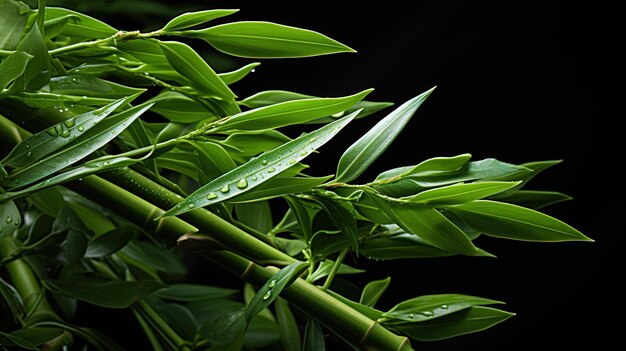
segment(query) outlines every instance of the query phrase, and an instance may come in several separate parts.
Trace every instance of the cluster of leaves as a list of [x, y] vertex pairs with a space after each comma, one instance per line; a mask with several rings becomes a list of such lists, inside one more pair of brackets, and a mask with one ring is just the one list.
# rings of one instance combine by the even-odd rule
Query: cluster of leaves
[[[481, 234], [514, 240], [545, 241], [589, 240], [567, 224], [536, 210], [569, 198], [561, 193], [522, 189], [536, 174], [559, 162], [550, 161], [513, 165], [490, 159], [472, 161], [470, 154], [429, 159], [419, 164], [387, 170], [368, 183], [353, 183], [388, 147], [432, 91], [423, 93], [390, 112], [342, 154], [334, 176], [310, 177], [303, 161], [355, 119], [373, 114], [391, 105], [363, 100], [371, 90], [336, 98], [321, 98], [293, 92], [268, 90], [240, 100], [229, 87], [259, 66], [255, 61], [232, 72], [216, 73], [190, 45], [158, 38], [198, 38], [226, 54], [250, 58], [287, 58], [351, 52], [350, 48], [316, 32], [265, 22], [235, 22], [206, 27], [211, 21], [234, 14], [237, 10], [211, 10], [181, 14], [158, 30], [148, 33], [120, 31], [92, 17], [66, 9], [41, 6], [35, 11], [15, 0], [0, 1], [0, 113], [20, 127], [14, 130], [26, 138], [0, 161], [0, 264], [9, 274], [0, 279], [0, 311], [14, 318], [0, 321], [0, 346], [48, 349], [69, 343], [74, 336], [102, 351], [123, 348], [98, 331], [72, 325], [80, 301], [107, 308], [130, 309], [154, 349], [266, 349], [323, 349], [324, 335], [320, 322], [307, 317], [304, 309], [295, 314], [278, 294], [299, 276], [327, 291], [338, 300], [389, 329], [421, 341], [437, 340], [482, 330], [509, 318], [511, 313], [487, 306], [499, 301], [457, 294], [419, 296], [385, 311], [374, 308], [391, 280], [372, 281], [363, 288], [358, 302], [346, 298], [332, 283], [337, 275], [363, 272], [342, 262], [348, 254], [378, 260], [437, 257], [454, 255], [493, 256], [474, 244]], [[206, 207], [236, 226], [296, 259], [257, 291], [247, 284], [240, 295], [236, 290], [185, 283], [184, 251], [169, 248], [148, 230], [130, 223], [125, 213], [115, 213], [61, 186], [97, 173], [123, 172], [131, 168], [185, 198], [161, 217], [173, 216]], [[279, 130], [284, 126], [323, 125], [292, 139]], [[36, 295], [23, 295], [31, 281], [43, 287]], [[279, 215], [271, 202], [285, 201], [287, 210]], [[303, 317], [307, 322], [303, 329], [297, 322]]]

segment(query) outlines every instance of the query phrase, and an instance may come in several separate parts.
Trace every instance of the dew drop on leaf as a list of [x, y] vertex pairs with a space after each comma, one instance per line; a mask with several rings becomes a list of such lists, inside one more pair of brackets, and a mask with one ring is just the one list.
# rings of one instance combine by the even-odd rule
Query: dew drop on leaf
[[83, 132], [84, 131], [84, 127], [82, 126], [80, 126], [77, 128], [79, 132]]
[[73, 118], [71, 118], [65, 121], [64, 122], [65, 125], [69, 128], [73, 127], [75, 124], [75, 119]]
[[267, 300], [271, 297], [272, 291], [270, 290], [268, 291], [264, 294], [262, 298], [263, 300]]
[[29, 149], [30, 147], [30, 145], [28, 144], [24, 146], [26, 147], [24, 148]]
[[66, 138], [70, 136], [70, 131], [68, 130], [63, 131], [60, 135], [61, 137]]
[[12, 218], [9, 216], [7, 216], [6, 219], [6, 223], [8, 224], [12, 222]]
[[247, 187], [248, 185], [247, 180], [244, 178], [243, 178], [237, 183], [237, 187], [240, 189], [243, 189]]
[[257, 179], [257, 176], [253, 176], [251, 179], [254, 181], [257, 181], [258, 177]]
[[55, 129], [54, 127], [51, 127], [47, 129], [46, 132], [48, 134], [51, 136], [56, 136], [58, 134]]
[[225, 186], [220, 189], [220, 190], [222, 193], [226, 193], [229, 192], [230, 188], [228, 185], [225, 185]]
[[441, 309], [448, 309], [448, 306], [444, 304], [444, 305], [441, 306]]
[[272, 173], [275, 172], [276, 169], [273, 167], [272, 167], [268, 169], [268, 173]]
[[194, 206], [194, 204], [190, 204], [189, 203], [188, 208], [193, 208]]
[[29, 151], [26, 153], [26, 157], [32, 157], [32, 153], [33, 152]]
[[275, 286], [277, 281], [275, 280], [277, 279], [273, 279], [269, 282], [268, 287], [273, 288]]
[[261, 164], [262, 162], [262, 165], [266, 165], [267, 164], [267, 160], [262, 160]]
[[62, 125], [58, 124], [60, 125], [56, 125], [54, 128], [57, 134], [59, 134], [63, 132], [63, 128]]
[[425, 312], [421, 312], [422, 315], [426, 317], [432, 317], [434, 315], [433, 312], [427, 311], [423, 311]]
[[212, 192], [207, 195], [207, 199], [210, 200], [217, 198], [217, 194], [214, 192]]
[[307, 151], [302, 151], [300, 154], [300, 156], [306, 156], [307, 155]]

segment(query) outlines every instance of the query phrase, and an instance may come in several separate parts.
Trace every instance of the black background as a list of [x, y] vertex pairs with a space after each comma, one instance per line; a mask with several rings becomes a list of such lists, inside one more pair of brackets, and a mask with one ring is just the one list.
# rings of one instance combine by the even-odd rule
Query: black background
[[[473, 294], [509, 302], [505, 309], [518, 313], [513, 319], [485, 332], [436, 343], [414, 344], [418, 350], [484, 350], [525, 349], [530, 350], [604, 348], [618, 339], [619, 316], [624, 313], [617, 284], [624, 281], [624, 264], [619, 255], [618, 239], [623, 236], [622, 221], [626, 207], [622, 197], [621, 146], [622, 131], [615, 125], [624, 113], [609, 109], [610, 83], [618, 83], [609, 65], [612, 57], [607, 49], [621, 42], [605, 40], [610, 35], [608, 15], [611, 11], [598, 5], [580, 7], [552, 2], [501, 1], [493, 2], [413, 1], [384, 1], [371, 6], [327, 1], [304, 2], [250, 1], [213, 1], [178, 5], [180, 10], [192, 8], [242, 8], [231, 20], [266, 20], [320, 31], [356, 49], [359, 54], [346, 54], [296, 60], [265, 60], [250, 77], [233, 87], [241, 98], [262, 90], [281, 89], [322, 96], [344, 96], [372, 87], [376, 89], [367, 99], [401, 103], [433, 86], [439, 86], [395, 142], [364, 176], [364, 180], [389, 168], [416, 163], [429, 157], [472, 153], [475, 159], [491, 157], [514, 163], [548, 159], [566, 160], [533, 181], [534, 188], [563, 191], [576, 199], [545, 210], [597, 240], [593, 243], [538, 244], [479, 238], [478, 245], [497, 255], [498, 259], [459, 257], [426, 260], [383, 262], [350, 262], [370, 271], [366, 277], [355, 278], [358, 284], [392, 275], [392, 283], [380, 306], [389, 307], [400, 300], [424, 294], [451, 292]], [[311, 160], [313, 175], [331, 174], [342, 151], [363, 133], [383, 114], [356, 122]], [[159, 18], [130, 7], [108, 20], [117, 20], [119, 28], [136, 29], [136, 21], [153, 23]], [[230, 68], [223, 62], [214, 63], [219, 68]]]

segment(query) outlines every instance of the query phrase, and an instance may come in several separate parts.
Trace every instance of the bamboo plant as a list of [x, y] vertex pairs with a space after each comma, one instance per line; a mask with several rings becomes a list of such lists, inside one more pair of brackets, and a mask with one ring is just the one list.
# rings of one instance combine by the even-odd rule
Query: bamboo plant
[[[254, 61], [234, 71], [217, 73], [195, 49], [208, 45], [228, 55], [253, 59], [294, 58], [353, 52], [351, 48], [317, 32], [268, 22], [223, 21], [238, 10], [220, 9], [184, 13], [152, 32], [122, 31], [92, 17], [64, 8], [48, 7], [40, 0], [36, 10], [14, 0], [0, 1], [0, 287], [0, 348], [5, 349], [52, 350], [71, 349], [124, 350], [129, 341], [74, 323], [77, 312], [88, 303], [106, 309], [127, 309], [143, 332], [144, 344], [156, 350], [324, 350], [328, 333], [348, 349], [411, 350], [416, 343], [439, 340], [484, 330], [511, 317], [514, 313], [496, 307], [501, 301], [459, 294], [421, 295], [384, 310], [375, 306], [390, 283], [390, 278], [371, 281], [355, 293], [348, 275], [363, 272], [352, 264], [364, 260], [406, 260], [457, 255], [493, 257], [476, 244], [484, 237], [546, 242], [591, 240], [572, 227], [537, 210], [570, 198], [558, 192], [526, 190], [533, 177], [559, 161], [543, 161], [515, 165], [492, 159], [474, 160], [470, 154], [434, 158], [383, 172], [373, 179], [364, 179], [363, 173], [390, 145], [435, 88], [420, 94], [384, 115], [392, 104], [365, 100], [371, 89], [338, 97], [317, 97], [295, 92], [268, 90], [240, 99], [231, 86], [255, 70], [260, 63]], [[190, 282], [188, 259], [199, 255], [243, 279], [241, 290]], [[340, 155], [334, 155], [323, 147], [356, 122], [374, 125]], [[336, 169], [310, 171], [305, 159], [318, 152], [338, 159]], [[302, 135], [287, 135], [298, 128]]]

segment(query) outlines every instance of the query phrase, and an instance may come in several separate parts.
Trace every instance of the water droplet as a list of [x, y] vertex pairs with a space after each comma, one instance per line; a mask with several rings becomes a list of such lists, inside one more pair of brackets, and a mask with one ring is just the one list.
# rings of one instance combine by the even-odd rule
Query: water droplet
[[262, 162], [262, 165], [266, 165], [267, 164], [267, 160], [262, 160], [261, 164]]
[[264, 294], [262, 298], [263, 300], [267, 300], [271, 297], [272, 291], [270, 290]]
[[289, 164], [295, 164], [296, 162], [296, 160], [295, 159], [291, 159], [289, 162]]
[[66, 138], [70, 136], [70, 130], [67, 130], [63, 131], [60, 135], [61, 137]]
[[267, 172], [270, 173], [272, 173], [276, 171], [277, 170], [273, 167], [269, 168]]
[[257, 176], [253, 176], [251, 179], [254, 181], [257, 181], [258, 180]]
[[331, 115], [331, 117], [336, 118], [342, 117], [344, 115], [345, 111], [341, 111], [341, 112]]
[[426, 317], [431, 317], [435, 314], [432, 312], [428, 311], [425, 311], [421, 312], [422, 315]]
[[195, 207], [194, 206], [194, 204], [190, 204], [186, 207], [191, 208]]
[[30, 145], [28, 144], [24, 146], [26, 147], [24, 148], [29, 149], [30, 147]]
[[63, 132], [63, 126], [61, 124], [57, 124], [59, 125], [54, 126], [56, 133], [59, 134]]
[[144, 75], [148, 76], [151, 74], [148, 72], [144, 72]]
[[76, 78], [72, 78], [72, 82], [75, 83], [79, 82], [78, 81], [78, 79]]
[[254, 73], [255, 71], [255, 69], [253, 69], [249, 72]]
[[29, 151], [26, 153], [26, 157], [32, 157], [32, 153], [33, 152]]
[[408, 315], [410, 319], [411, 318], [415, 318], [415, 314], [412, 314], [412, 313]]
[[77, 128], [79, 132], [83, 132], [84, 131], [84, 127], [82, 126], [80, 126]]
[[8, 224], [12, 222], [12, 218], [9, 216], [7, 216], [6, 219], [6, 223]]
[[229, 192], [230, 188], [228, 185], [225, 185], [225, 186], [220, 189], [220, 190], [222, 193], [226, 193]]
[[55, 129], [54, 127], [49, 127], [51, 128], [46, 129], [46, 133], [50, 135], [51, 136], [56, 136], [58, 134]]
[[246, 179], [244, 178], [243, 178], [237, 183], [237, 187], [240, 189], [246, 188], [248, 184]]
[[444, 304], [444, 305], [441, 306], [441, 309], [448, 309], [448, 306]]
[[318, 139], [315, 137], [313, 137], [309, 139], [309, 142], [312, 143]]
[[269, 282], [268, 287], [273, 288], [276, 284], [277, 283], [276, 279], [273, 279]]
[[19, 218], [16, 218], [15, 222], [14, 220], [14, 225], [17, 226], [19, 226], [20, 222]]
[[302, 151], [300, 154], [300, 156], [306, 156], [308, 152], [306, 151]]
[[73, 118], [71, 118], [65, 121], [64, 122], [65, 125], [69, 128], [73, 127], [75, 124], [75, 119]]
[[212, 192], [207, 195], [207, 199], [210, 200], [217, 198], [219, 196], [214, 192]]

